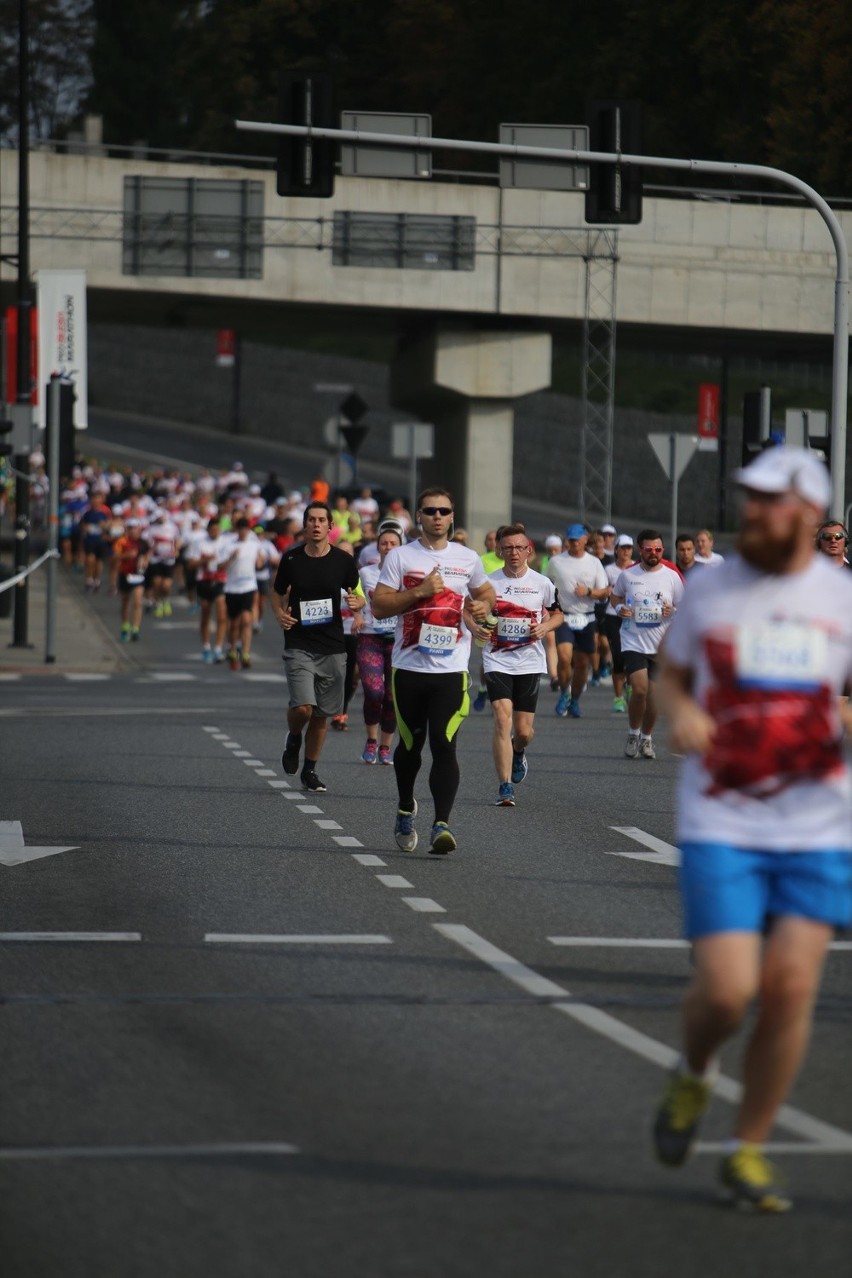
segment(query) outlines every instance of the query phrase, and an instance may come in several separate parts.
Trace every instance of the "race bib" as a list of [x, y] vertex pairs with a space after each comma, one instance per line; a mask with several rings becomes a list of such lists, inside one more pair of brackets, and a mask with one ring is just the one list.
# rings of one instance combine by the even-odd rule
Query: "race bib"
[[828, 651], [828, 641], [826, 633], [801, 623], [791, 622], [746, 624], [739, 627], [736, 639], [736, 670], [739, 681], [742, 686], [803, 690], [812, 690], [820, 687], [825, 677]]
[[506, 644], [513, 643], [529, 643], [530, 637], [531, 622], [529, 617], [520, 617], [502, 616], [498, 618], [496, 629], [497, 642]]
[[397, 615], [384, 618], [373, 618], [373, 629], [377, 634], [393, 633], [396, 628], [398, 619]]
[[453, 627], [425, 624], [421, 627], [418, 645], [419, 650], [425, 654], [436, 657], [449, 656], [455, 648], [457, 637], [457, 630]]
[[566, 616], [566, 621], [570, 629], [576, 631], [585, 629], [593, 617], [592, 613], [569, 612]]
[[333, 620], [333, 604], [330, 598], [322, 599], [304, 600], [300, 602], [300, 614], [302, 624], [306, 626], [312, 625], [327, 624]]
[[637, 626], [656, 626], [660, 624], [663, 618], [662, 605], [655, 603], [648, 604], [634, 604], [634, 619]]

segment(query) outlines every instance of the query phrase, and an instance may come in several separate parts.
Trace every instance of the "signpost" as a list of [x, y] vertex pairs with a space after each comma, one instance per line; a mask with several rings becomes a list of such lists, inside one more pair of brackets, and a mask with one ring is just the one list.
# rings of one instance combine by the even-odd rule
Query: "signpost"
[[648, 439], [667, 477], [672, 485], [671, 526], [671, 540], [668, 548], [670, 557], [674, 556], [678, 525], [678, 494], [679, 480], [699, 444], [698, 437], [675, 433], [667, 434], [648, 434]]
[[392, 427], [392, 456], [396, 458], [409, 458], [409, 473], [410, 509], [413, 515], [415, 510], [417, 494], [417, 458], [428, 459], [434, 457], [434, 424], [411, 421], [403, 423], [395, 423]]

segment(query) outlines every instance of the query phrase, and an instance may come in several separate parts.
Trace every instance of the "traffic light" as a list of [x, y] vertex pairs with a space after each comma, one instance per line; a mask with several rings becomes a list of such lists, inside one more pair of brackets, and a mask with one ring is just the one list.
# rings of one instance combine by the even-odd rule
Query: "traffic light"
[[743, 398], [742, 466], [746, 466], [757, 454], [772, 443], [770, 436], [771, 428], [771, 388], [765, 385], [760, 390], [745, 392]]
[[[612, 163], [594, 163], [589, 166], [589, 184], [585, 198], [585, 222], [593, 224], [638, 224], [642, 218], [642, 171], [639, 167]], [[643, 149], [642, 134], [642, 106], [637, 100], [592, 100], [587, 106], [586, 121], [589, 127], [589, 150], [609, 153], [641, 154]]]
[[[46, 434], [46, 468], [51, 480], [55, 476], [60, 480], [71, 476], [75, 460], [75, 442], [74, 405], [76, 401], [75, 385], [71, 380], [57, 378], [59, 385], [59, 457], [55, 460], [52, 454], [50, 420]], [[49, 418], [52, 412], [52, 385], [54, 378], [45, 387], [45, 398], [46, 410]]]
[[[330, 198], [334, 192], [334, 144], [331, 140], [279, 135], [276, 169], [278, 194], [282, 196], [306, 196], [316, 198]], [[332, 76], [326, 73], [314, 72], [288, 73], [282, 73], [280, 86], [279, 115], [281, 124], [312, 125], [319, 128], [335, 128]]]
[[10, 456], [13, 452], [13, 443], [7, 438], [14, 429], [14, 422], [4, 419], [0, 419], [0, 459]]

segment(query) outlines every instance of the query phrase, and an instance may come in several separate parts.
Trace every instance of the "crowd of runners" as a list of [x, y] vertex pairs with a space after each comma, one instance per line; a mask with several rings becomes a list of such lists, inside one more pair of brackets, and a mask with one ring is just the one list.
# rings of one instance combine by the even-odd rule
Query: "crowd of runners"
[[791, 1201], [762, 1148], [803, 1059], [823, 960], [834, 929], [852, 922], [852, 781], [843, 750], [852, 675], [852, 590], [846, 526], [825, 516], [831, 493], [827, 470], [805, 449], [769, 448], [738, 475], [743, 515], [735, 554], [722, 558], [708, 529], [678, 536], [671, 560], [658, 530], [646, 526], [634, 537], [608, 524], [594, 530], [576, 521], [536, 546], [522, 523], [509, 521], [488, 533], [480, 554], [456, 525], [453, 495], [440, 485], [420, 492], [412, 514], [398, 499], [382, 510], [368, 487], [350, 502], [318, 478], [308, 491], [285, 491], [272, 475], [265, 486], [251, 483], [239, 464], [217, 476], [133, 475], [90, 468], [76, 475], [63, 496], [62, 552], [94, 592], [106, 581], [119, 600], [121, 640], [137, 639], [147, 611], [153, 624], [170, 614], [173, 592], [180, 588], [197, 614], [203, 660], [247, 667], [266, 599], [283, 636], [289, 703], [281, 766], [310, 793], [327, 790], [317, 771], [328, 728], [349, 729], [348, 706], [359, 681], [363, 689], [364, 764], [392, 766], [397, 792], [391, 837], [405, 854], [419, 847], [417, 779], [429, 745], [429, 853], [443, 857], [457, 847], [451, 816], [460, 778], [456, 742], [470, 707], [470, 668], [478, 678], [473, 707], [492, 710], [496, 805], [511, 809], [528, 770], [540, 690], [556, 694], [557, 717], [581, 720], [587, 688], [611, 683], [612, 715], [627, 718], [624, 757], [654, 762], [653, 728], [661, 708], [667, 714], [672, 745], [685, 756], [677, 797], [681, 887], [695, 973], [683, 1011], [683, 1054], [654, 1118], [654, 1143], [661, 1162], [678, 1167], [690, 1152], [712, 1092], [718, 1049], [735, 1033], [753, 1001], [759, 1009], [746, 1052], [742, 1103], [719, 1175], [736, 1204], [765, 1212], [785, 1211]]

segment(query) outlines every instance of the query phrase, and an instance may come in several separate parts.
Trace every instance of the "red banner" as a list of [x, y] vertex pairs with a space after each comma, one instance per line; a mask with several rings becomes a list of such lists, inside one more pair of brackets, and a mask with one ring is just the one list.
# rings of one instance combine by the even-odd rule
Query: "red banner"
[[720, 414], [720, 387], [716, 384], [699, 384], [698, 391], [697, 432], [699, 439], [709, 439], [718, 440], [719, 436]]
[[[18, 312], [16, 306], [8, 306], [5, 313], [5, 337], [6, 403], [11, 404], [17, 403], [18, 341]], [[38, 312], [33, 306], [30, 310], [30, 371], [33, 388], [30, 402], [35, 406], [38, 402]]]

